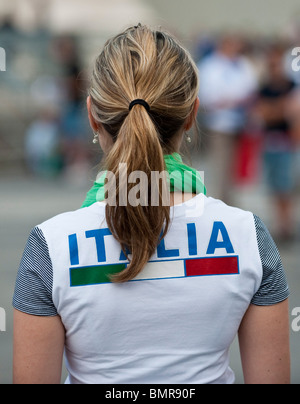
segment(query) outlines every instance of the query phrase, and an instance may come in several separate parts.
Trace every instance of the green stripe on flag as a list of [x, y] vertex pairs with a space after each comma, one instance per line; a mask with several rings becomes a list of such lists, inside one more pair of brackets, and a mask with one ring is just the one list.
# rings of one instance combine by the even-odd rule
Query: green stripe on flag
[[109, 265], [88, 267], [74, 268], [70, 268], [70, 283], [71, 287], [93, 285], [105, 283], [111, 283], [110, 276], [120, 272], [126, 268], [126, 264], [117, 264], [113, 265]]

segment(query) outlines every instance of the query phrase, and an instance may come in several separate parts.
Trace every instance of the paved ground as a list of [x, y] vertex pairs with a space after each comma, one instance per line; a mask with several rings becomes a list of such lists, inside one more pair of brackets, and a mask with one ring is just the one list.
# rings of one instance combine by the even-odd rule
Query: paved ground
[[[69, 210], [76, 209], [82, 202], [89, 184], [83, 188], [76, 185], [68, 185], [64, 182], [44, 182], [27, 178], [14, 178], [5, 179], [0, 177], [0, 306], [6, 310], [6, 332], [0, 332], [0, 384], [12, 382], [12, 312], [11, 303], [16, 273], [26, 240], [30, 230], [37, 224], [54, 215]], [[284, 247], [281, 251], [289, 280], [292, 293], [291, 302], [291, 308], [300, 307], [300, 250], [298, 241]], [[262, 189], [239, 192], [237, 200], [237, 204], [244, 208], [251, 210], [262, 217], [267, 223], [271, 224], [271, 217], [267, 196]], [[292, 374], [293, 383], [300, 384], [300, 333], [291, 332], [293, 376]], [[237, 378], [237, 383], [243, 383], [241, 368], [237, 344], [235, 343], [232, 349], [232, 366], [236, 372]]]

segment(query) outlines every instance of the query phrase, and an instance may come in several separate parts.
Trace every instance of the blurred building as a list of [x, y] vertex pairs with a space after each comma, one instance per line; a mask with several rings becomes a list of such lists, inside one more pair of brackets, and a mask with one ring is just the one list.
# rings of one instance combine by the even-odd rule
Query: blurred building
[[[211, 50], [214, 40], [213, 36], [232, 29], [236, 32], [242, 31], [250, 37], [253, 49], [253, 56], [262, 43], [262, 37], [282, 35], [289, 39], [289, 46], [300, 46], [300, 9], [299, 0], [286, 0], [283, 7], [281, 0], [248, 1], [244, 0], [190, 0], [186, 2], [177, 0], [0, 0], [0, 47], [6, 51], [6, 71], [0, 73], [0, 173], [7, 167], [15, 167], [26, 160], [24, 154], [25, 148], [24, 135], [41, 116], [50, 115], [58, 115], [63, 108], [71, 113], [81, 108], [79, 97], [83, 97], [89, 70], [96, 56], [107, 38], [129, 26], [140, 22], [163, 27], [173, 32], [193, 53], [197, 59], [199, 49], [202, 54]], [[76, 105], [69, 109], [70, 92], [75, 91]], [[76, 52], [76, 60], [71, 58], [69, 52]], [[202, 39], [202, 47], [195, 49], [199, 44], [199, 38]], [[83, 137], [89, 134], [80, 129]], [[79, 120], [78, 125], [82, 128], [83, 121]], [[203, 48], [203, 38], [207, 41]]]
[[[108, 37], [123, 29], [140, 21], [146, 21], [152, 25], [155, 13], [150, 5], [137, 0], [70, 0], [0, 0], [0, 47], [6, 51], [6, 72], [0, 72], [0, 173], [8, 167], [19, 169], [19, 165], [28, 160], [28, 144], [38, 137], [37, 131], [50, 125], [41, 125], [41, 116], [56, 115], [56, 120], [63, 119], [62, 127], [68, 138], [74, 137], [88, 140], [88, 130], [86, 123], [80, 116], [84, 115], [84, 101], [87, 72]], [[76, 154], [70, 147], [64, 148], [69, 151], [68, 160]], [[26, 141], [26, 136], [30, 132], [31, 141]], [[64, 117], [59, 116], [62, 110]], [[77, 143], [77, 150], [81, 149]], [[77, 118], [72, 120], [72, 116]]]

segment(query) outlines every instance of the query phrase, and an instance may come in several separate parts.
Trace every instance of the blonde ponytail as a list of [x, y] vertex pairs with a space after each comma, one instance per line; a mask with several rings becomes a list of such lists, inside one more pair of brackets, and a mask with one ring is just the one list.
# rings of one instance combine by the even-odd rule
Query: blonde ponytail
[[[167, 186], [165, 180], [159, 183], [158, 206], [151, 204], [151, 195], [158, 184], [153, 183], [152, 172], [165, 172], [164, 153], [171, 153], [175, 151], [173, 141], [175, 135], [180, 131], [191, 112], [198, 93], [198, 83], [196, 67], [188, 53], [168, 34], [152, 30], [145, 26], [140, 25], [127, 30], [108, 42], [96, 62], [90, 92], [92, 103], [92, 113], [95, 121], [102, 125], [115, 141], [105, 160], [105, 168], [114, 174], [116, 179], [116, 206], [106, 205], [106, 220], [112, 233], [129, 259], [130, 263], [125, 270], [111, 278], [115, 282], [124, 282], [134, 279], [144, 267], [154, 253], [160, 239], [166, 235], [170, 221], [170, 207], [163, 204], [163, 196]], [[127, 182], [130, 175], [136, 171], [143, 172], [147, 179], [146, 185], [140, 184], [140, 196], [144, 203], [134, 206], [128, 202], [128, 198], [135, 185]], [[143, 105], [137, 104], [129, 111], [129, 106], [135, 99], [143, 99], [150, 105], [150, 111]], [[126, 165], [126, 177], [120, 170], [120, 163]], [[125, 198], [125, 203], [119, 203]]]
[[[148, 180], [146, 184], [148, 189], [144, 189], [141, 183], [141, 193], [149, 198], [143, 205], [133, 206], [125, 200], [126, 206], [106, 206], [106, 219], [109, 227], [115, 237], [120, 243], [124, 252], [128, 249], [131, 257], [129, 266], [121, 273], [114, 276], [113, 280], [119, 282], [127, 281], [136, 277], [154, 252], [158, 243], [164, 223], [168, 229], [169, 221], [169, 208], [162, 205], [162, 193], [160, 193], [159, 206], [151, 206], [151, 171], [165, 171], [163, 151], [159, 141], [159, 135], [145, 108], [141, 106], [135, 106], [123, 123], [116, 142], [111, 152], [106, 159], [106, 166], [109, 171], [115, 174], [117, 182], [116, 193], [116, 200], [121, 201], [120, 195], [129, 194], [135, 184], [126, 183], [131, 174], [138, 171], [145, 173]], [[127, 178], [122, 178], [122, 173], [119, 172], [119, 162], [125, 163], [127, 170]]]

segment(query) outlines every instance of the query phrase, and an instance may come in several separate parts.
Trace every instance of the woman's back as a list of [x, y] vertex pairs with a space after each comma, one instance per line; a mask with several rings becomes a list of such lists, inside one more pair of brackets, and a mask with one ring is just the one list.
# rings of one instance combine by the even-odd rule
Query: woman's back
[[[243, 317], [251, 302], [260, 299], [263, 268], [257, 237], [266, 237], [257, 219], [251, 213], [232, 208], [219, 201], [200, 195], [187, 203], [171, 208], [172, 225], [165, 239], [160, 243], [154, 256], [135, 280], [121, 284], [110, 283], [108, 274], [124, 269], [127, 263], [120, 246], [111, 235], [105, 220], [105, 203], [99, 203], [72, 213], [66, 213], [44, 223], [34, 230], [34, 245], [39, 244], [40, 264], [43, 268], [43, 280], [52, 290], [52, 302], [61, 318], [66, 330], [66, 357], [71, 383], [216, 383], [234, 383], [234, 376], [229, 366], [228, 350], [237, 332]], [[15, 307], [22, 309], [21, 302], [30, 301], [30, 294], [40, 292], [29, 285], [36, 285], [28, 279], [21, 295], [15, 297]], [[273, 298], [282, 301], [287, 295], [278, 290], [272, 296], [264, 297], [266, 301]], [[39, 303], [39, 315], [46, 315], [51, 302]], [[38, 267], [31, 270], [37, 274]], [[30, 265], [27, 260], [24, 269]], [[269, 253], [276, 255], [276, 250]]]

